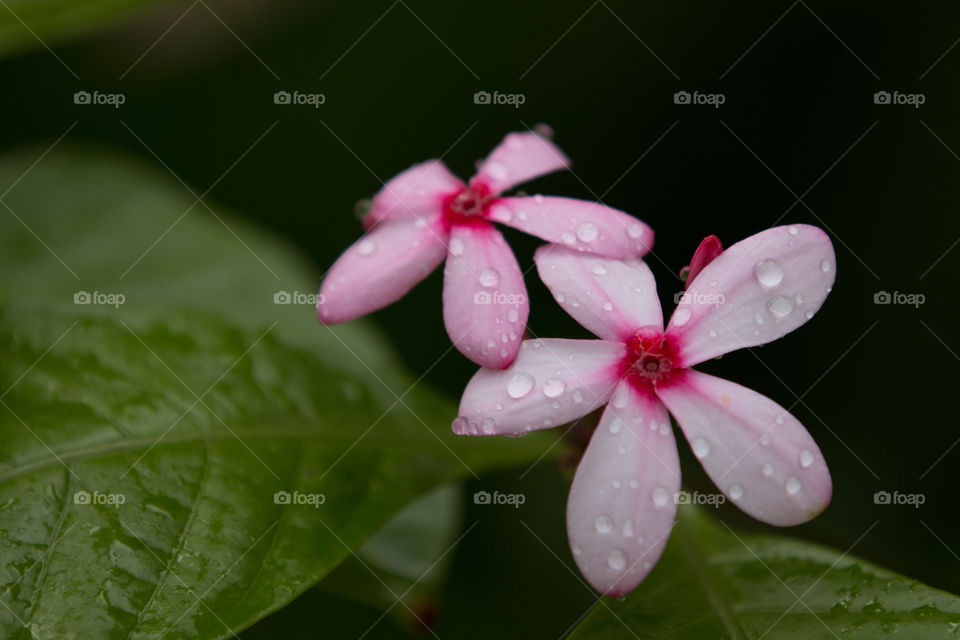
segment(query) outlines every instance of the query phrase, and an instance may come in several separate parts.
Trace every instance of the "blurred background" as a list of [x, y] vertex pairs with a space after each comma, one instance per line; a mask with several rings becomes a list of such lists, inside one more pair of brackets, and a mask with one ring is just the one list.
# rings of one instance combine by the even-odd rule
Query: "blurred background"
[[[439, 156], [464, 178], [505, 133], [547, 122], [574, 169], [530, 183], [526, 190], [602, 201], [642, 218], [658, 232], [651, 263], [666, 310], [683, 286], [676, 275], [704, 236], [717, 233], [726, 246], [774, 224], [807, 223], [823, 227], [834, 241], [838, 264], [837, 284], [818, 316], [783, 341], [711, 362], [702, 368], [758, 390], [791, 410], [814, 435], [834, 474], [834, 503], [821, 517], [787, 534], [829, 544], [945, 590], [960, 592], [957, 475], [960, 453], [956, 400], [960, 366], [956, 284], [960, 269], [960, 174], [959, 5], [796, 2], [679, 5], [611, 0], [505, 2], [233, 0], [158, 3], [98, 2], [60, 22], [45, 20], [36, 3], [6, 1], [0, 37], [4, 149], [56, 140], [121, 149], [170, 171], [198, 192], [289, 239], [315, 262], [317, 279], [361, 232], [354, 205], [412, 163]], [[445, 584], [423, 611], [441, 636], [488, 637], [509, 620], [531, 638], [555, 638], [575, 623], [596, 598], [571, 572], [563, 522], [570, 467], [549, 462], [469, 483], [463, 494], [463, 529], [478, 523], [455, 549]], [[399, 303], [374, 315], [412, 373], [455, 399], [476, 368], [450, 347], [441, 319], [439, 270]], [[527, 279], [532, 307], [530, 331], [540, 337], [586, 337], [531, 272]], [[373, 606], [310, 604], [308, 595], [279, 614], [294, 622], [325, 616], [362, 631], [381, 615]], [[522, 509], [481, 509], [470, 498], [479, 489], [525, 493]], [[684, 483], [693, 490], [712, 486], [683, 442]], [[524, 269], [540, 241], [506, 230]], [[876, 504], [874, 493], [923, 494], [923, 505]], [[123, 95], [122, 105], [75, 103], [76, 92]], [[275, 104], [277, 91], [322, 96], [322, 104]], [[744, 528], [764, 529], [728, 506], [719, 517]], [[513, 95], [512, 104], [477, 104], [475, 93]], [[386, 637], [402, 631], [391, 617], [367, 636]], [[87, 26], [87, 13], [111, 15], [109, 26]]]

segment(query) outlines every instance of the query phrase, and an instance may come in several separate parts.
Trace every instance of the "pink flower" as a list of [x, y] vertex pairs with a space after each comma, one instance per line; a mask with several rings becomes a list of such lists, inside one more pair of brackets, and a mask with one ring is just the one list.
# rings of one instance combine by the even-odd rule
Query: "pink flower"
[[317, 312], [321, 323], [334, 324], [357, 318], [396, 301], [447, 258], [443, 290], [443, 311], [446, 330], [457, 349], [483, 367], [506, 369], [516, 357], [530, 311], [522, 272], [511, 250], [492, 222], [499, 222], [577, 250], [618, 258], [641, 257], [653, 246], [653, 230], [628, 214], [596, 203], [560, 197], [542, 196], [505, 197], [500, 194], [527, 180], [568, 167], [569, 160], [550, 140], [533, 133], [511, 133], [492, 151], [466, 186], [437, 159], [418, 164], [390, 179], [376, 195], [364, 223], [369, 231], [336, 261], [322, 284]]
[[675, 519], [681, 471], [668, 411], [672, 414], [704, 469], [729, 500], [754, 518], [776, 526], [797, 525], [819, 514], [831, 500], [831, 479], [824, 459], [809, 433], [788, 411], [766, 397], [734, 383], [689, 368], [731, 351], [774, 341], [803, 324], [821, 307], [834, 281], [835, 257], [829, 238], [816, 227], [797, 225], [769, 229], [735, 244], [703, 267], [688, 286], [665, 331], [653, 275], [642, 261], [624, 262], [583, 255], [555, 246], [540, 247], [535, 258], [540, 275], [562, 307], [601, 340], [542, 339], [525, 341], [513, 366], [506, 371], [479, 370], [464, 392], [454, 432], [475, 435], [514, 435], [566, 423], [607, 404], [573, 480], [567, 507], [568, 535], [574, 558], [584, 576], [600, 592], [618, 596], [629, 592], [646, 577], [661, 554]]

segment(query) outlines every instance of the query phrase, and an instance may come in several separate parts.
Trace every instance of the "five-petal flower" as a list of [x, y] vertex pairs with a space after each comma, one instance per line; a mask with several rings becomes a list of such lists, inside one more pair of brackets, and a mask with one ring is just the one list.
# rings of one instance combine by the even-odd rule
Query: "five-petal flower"
[[829, 239], [819, 228], [793, 224], [763, 231], [703, 260], [665, 329], [653, 275], [643, 262], [610, 260], [550, 245], [539, 248], [535, 259], [540, 274], [561, 307], [601, 340], [536, 339], [524, 342], [515, 363], [507, 371], [480, 370], [468, 383], [453, 427], [456, 433], [475, 435], [516, 435], [569, 422], [607, 404], [573, 480], [567, 507], [567, 532], [575, 561], [585, 577], [600, 592], [618, 596], [629, 592], [646, 577], [662, 552], [675, 519], [680, 470], [669, 410], [708, 475], [732, 502], [754, 518], [780, 527], [802, 523], [823, 511], [832, 496], [831, 479], [822, 453], [800, 422], [772, 400], [740, 385], [689, 368], [730, 351], [771, 342], [805, 323], [822, 306], [835, 278], [835, 256]]
[[458, 349], [477, 364], [494, 369], [506, 368], [515, 360], [530, 311], [521, 269], [501, 233], [491, 223], [498, 222], [572, 249], [622, 259], [644, 256], [653, 245], [653, 230], [632, 216], [600, 204], [567, 198], [536, 195], [505, 197], [500, 194], [527, 180], [568, 167], [568, 158], [548, 139], [536, 133], [511, 133], [491, 152], [468, 184], [464, 184], [437, 159], [418, 164], [395, 176], [376, 194], [364, 222], [368, 232], [337, 259], [321, 286], [317, 312], [321, 323], [332, 324], [351, 320], [381, 308], [399, 299], [447, 258], [443, 289], [443, 312], [446, 331]]

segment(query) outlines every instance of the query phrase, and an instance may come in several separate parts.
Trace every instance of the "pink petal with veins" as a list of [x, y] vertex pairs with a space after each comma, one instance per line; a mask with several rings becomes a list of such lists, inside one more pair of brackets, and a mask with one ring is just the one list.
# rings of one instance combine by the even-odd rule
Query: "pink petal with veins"
[[439, 216], [435, 215], [431, 221], [420, 219], [387, 223], [377, 226], [363, 236], [342, 254], [328, 272], [321, 287], [317, 312], [319, 320], [326, 324], [345, 322], [379, 309], [399, 299], [437, 267], [446, 255], [446, 232], [442, 227]]
[[453, 426], [455, 432], [462, 435], [521, 435], [529, 431], [557, 426], [582, 417], [607, 402], [618, 381], [626, 349], [623, 344], [592, 340], [537, 339], [523, 342], [516, 360], [508, 370], [480, 369], [469, 382], [463, 394], [458, 417]]
[[662, 403], [651, 395], [639, 392], [627, 383], [621, 383], [604, 413], [577, 470], [569, 495], [567, 509], [567, 529], [574, 560], [590, 584], [601, 593], [618, 596], [628, 593], [646, 577], [662, 554], [674, 522], [676, 511], [676, 496], [680, 486], [680, 469], [676, 446], [668, 415]]
[[375, 224], [382, 221], [406, 219], [418, 216], [431, 216], [441, 211], [443, 199], [465, 187], [463, 182], [449, 171], [440, 160], [430, 160], [412, 166], [390, 179], [373, 198], [371, 208], [364, 219], [364, 226], [369, 229]]
[[678, 422], [695, 455], [711, 478], [732, 503], [756, 519], [778, 526], [792, 526], [808, 521], [824, 510], [830, 502], [832, 490], [831, 479], [825, 460], [813, 439], [795, 417], [767, 397], [735, 383], [688, 369], [665, 385], [658, 385], [656, 392]]
[[583, 326], [603, 339], [625, 342], [642, 326], [652, 326], [662, 332], [663, 321], [654, 278], [649, 268], [641, 261], [628, 263], [582, 253], [555, 245], [539, 247], [535, 254], [535, 261], [541, 278], [551, 291], [558, 303]]
[[678, 365], [686, 367], [738, 349], [767, 343], [783, 336], [808, 321], [822, 305], [834, 282], [836, 261], [832, 245], [825, 233], [816, 227], [805, 225], [774, 227], [734, 244], [704, 268], [687, 289], [668, 324], [667, 333], [677, 338], [680, 353]]
[[487, 222], [472, 225], [454, 225], [450, 231], [449, 253], [444, 272], [443, 313], [446, 330], [454, 345], [467, 357], [481, 366], [496, 369], [504, 369], [513, 363], [521, 342], [529, 313], [529, 304], [522, 273], [513, 253], [500, 232]]
[[488, 186], [493, 193], [499, 194], [519, 184], [540, 176], [570, 167], [570, 161], [554, 143], [545, 137], [534, 133], [509, 133], [498, 146], [494, 148], [478, 169], [477, 173], [471, 181], [481, 181]]
[[532, 196], [498, 198], [489, 205], [489, 215], [490, 219], [513, 227], [553, 243], [560, 244], [578, 250], [620, 259], [639, 258], [649, 252], [653, 245], [654, 233], [648, 226], [629, 214], [598, 203], [562, 197], [536, 195]]

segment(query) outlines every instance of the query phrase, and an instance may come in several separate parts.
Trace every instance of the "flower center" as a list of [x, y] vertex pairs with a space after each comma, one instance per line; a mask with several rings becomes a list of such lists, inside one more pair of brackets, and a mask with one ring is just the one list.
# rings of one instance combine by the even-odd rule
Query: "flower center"
[[444, 214], [446, 221], [450, 224], [469, 224], [479, 222], [485, 218], [487, 207], [493, 199], [491, 191], [482, 181], [471, 184], [448, 198], [444, 203]]
[[676, 351], [672, 341], [655, 327], [649, 326], [640, 328], [627, 342], [628, 352], [624, 362], [624, 377], [629, 380], [637, 387], [648, 388], [670, 378], [678, 369], [673, 366], [677, 360], [675, 356]]

